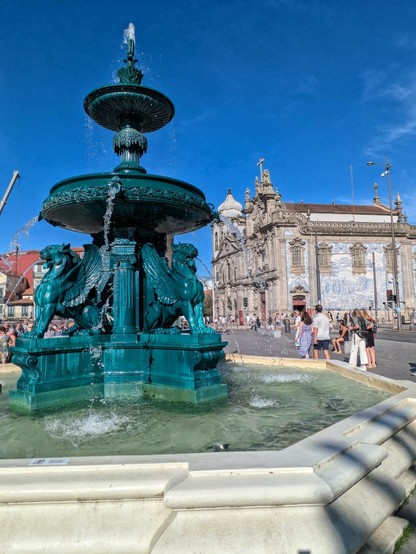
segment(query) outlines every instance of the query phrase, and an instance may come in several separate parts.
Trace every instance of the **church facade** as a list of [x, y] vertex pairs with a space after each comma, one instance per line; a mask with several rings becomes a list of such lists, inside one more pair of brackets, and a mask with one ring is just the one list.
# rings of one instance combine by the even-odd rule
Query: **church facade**
[[[380, 321], [392, 321], [396, 313], [407, 322], [416, 306], [416, 226], [409, 225], [398, 194], [392, 211], [380, 201], [377, 184], [372, 205], [352, 205], [285, 203], [279, 191], [273, 187], [268, 169], [256, 179], [254, 197], [247, 188], [244, 207], [234, 198], [230, 189], [225, 200], [218, 209], [220, 219], [212, 224], [214, 294], [213, 303], [214, 317], [233, 317], [241, 322], [255, 314], [264, 322], [275, 315], [310, 308], [319, 303], [327, 310], [343, 313], [356, 307], [377, 310]], [[395, 264], [399, 296], [395, 298], [394, 270]], [[392, 243], [397, 247], [394, 257]]]

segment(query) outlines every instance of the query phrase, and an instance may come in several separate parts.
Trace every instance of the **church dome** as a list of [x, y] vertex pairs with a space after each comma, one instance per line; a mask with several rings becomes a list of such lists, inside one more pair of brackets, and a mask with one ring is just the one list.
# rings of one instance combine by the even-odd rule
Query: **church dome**
[[220, 215], [227, 217], [233, 218], [234, 217], [238, 217], [242, 216], [242, 204], [235, 200], [232, 194], [231, 189], [228, 189], [227, 197], [223, 203], [218, 207], [218, 211]]

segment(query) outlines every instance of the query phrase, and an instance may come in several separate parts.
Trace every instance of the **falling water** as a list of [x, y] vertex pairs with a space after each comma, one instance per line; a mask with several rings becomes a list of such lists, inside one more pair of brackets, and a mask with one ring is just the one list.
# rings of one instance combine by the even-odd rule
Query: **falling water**
[[[236, 344], [237, 351], [236, 353], [240, 356], [242, 365], [243, 364], [245, 364], [245, 360], [243, 358], [241, 354], [240, 345], [237, 339], [237, 337], [234, 331], [232, 324], [229, 326], [230, 329]], [[205, 263], [201, 258], [196, 258], [207, 271], [212, 281], [213, 285], [214, 292], [215, 292], [217, 284], [215, 280], [215, 276], [213, 274], [209, 269]]]
[[17, 248], [21, 248], [20, 247], [19, 239], [20, 235], [24, 235], [27, 239], [28, 238], [30, 229], [38, 222], [39, 218], [40, 217], [36, 216], [31, 218], [28, 222], [24, 224], [24, 226], [17, 231], [16, 232], [12, 239], [11, 243], [10, 244], [10, 252], [14, 252]]
[[220, 215], [220, 219], [225, 225], [230, 232], [238, 239], [240, 243], [246, 259], [248, 273], [250, 274], [252, 270], [252, 256], [250, 248], [246, 245], [246, 238], [244, 234], [236, 224], [229, 218], [223, 215]]
[[[26, 268], [22, 274], [19, 277], [14, 287], [10, 293], [8, 298], [4, 305], [3, 309], [4, 311], [5, 310], [9, 303], [13, 298], [13, 296], [20, 283], [22, 282], [28, 272], [38, 263], [42, 261], [41, 259], [38, 259]], [[3, 310], [3, 315], [5, 313]]]
[[106, 209], [103, 220], [104, 222], [103, 229], [105, 250], [109, 251], [109, 236], [111, 224], [111, 220], [113, 212], [114, 206], [114, 202], [120, 190], [121, 185], [118, 181], [116, 182], [110, 181], [108, 185], [109, 185], [108, 193], [106, 201]]

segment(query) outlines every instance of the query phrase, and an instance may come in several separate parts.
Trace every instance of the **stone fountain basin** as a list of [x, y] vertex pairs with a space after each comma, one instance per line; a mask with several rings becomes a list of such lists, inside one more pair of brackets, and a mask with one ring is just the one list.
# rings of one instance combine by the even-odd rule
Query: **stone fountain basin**
[[352, 369], [342, 362], [244, 357], [238, 356], [237, 362], [316, 367], [338, 372], [347, 377], [390, 391], [390, 398], [337, 423], [279, 452], [226, 452], [177, 455], [70, 458], [0, 461], [0, 515], [2, 523], [2, 552], [38, 552], [52, 551], [100, 553], [231, 553], [282, 554], [303, 553], [336, 554], [392, 552], [392, 548], [407, 522], [392, 515], [415, 485], [416, 431], [416, 385], [406, 381], [400, 382]]
[[121, 187], [114, 201], [111, 218], [112, 229], [131, 227], [142, 231], [179, 234], [196, 230], [210, 223], [214, 217], [213, 206], [208, 204], [202, 191], [188, 183], [172, 178], [130, 171], [81, 175], [58, 182], [51, 190], [50, 194], [43, 204], [40, 216], [53, 225], [80, 232], [93, 235], [103, 231], [105, 214], [108, 208], [108, 200], [111, 187], [118, 186], [112, 179], [120, 180]]

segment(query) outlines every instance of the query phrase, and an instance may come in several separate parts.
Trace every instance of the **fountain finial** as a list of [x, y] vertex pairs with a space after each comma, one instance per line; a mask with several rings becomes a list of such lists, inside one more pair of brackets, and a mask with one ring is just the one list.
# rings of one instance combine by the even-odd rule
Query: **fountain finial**
[[138, 60], [134, 58], [135, 48], [135, 29], [133, 23], [130, 23], [128, 27], [124, 31], [124, 38], [123, 42], [127, 45], [127, 58], [123, 60], [126, 65], [119, 69], [117, 72], [121, 84], [131, 84], [140, 85], [143, 77], [143, 72], [135, 67], [135, 64]]

